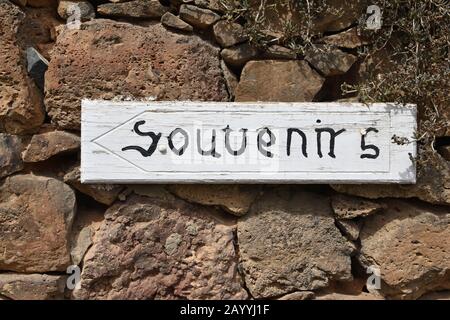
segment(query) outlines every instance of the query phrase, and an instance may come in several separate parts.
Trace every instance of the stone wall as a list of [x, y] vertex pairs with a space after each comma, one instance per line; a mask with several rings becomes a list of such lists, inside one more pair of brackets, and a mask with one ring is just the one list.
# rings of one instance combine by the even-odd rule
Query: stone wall
[[[444, 130], [439, 150], [432, 153], [417, 184], [412, 186], [348, 185], [286, 186], [264, 185], [86, 185], [79, 182], [80, 102], [81, 98], [226, 101], [333, 101], [358, 98], [344, 95], [338, 89], [344, 81], [357, 81], [365, 66], [356, 53], [368, 42], [357, 33], [356, 25], [366, 2], [354, 0], [350, 6], [343, 1], [333, 1], [333, 7], [347, 7], [346, 13], [319, 16], [311, 21], [317, 42], [315, 49], [300, 53], [281, 41], [286, 22], [302, 22], [294, 6], [282, 6], [276, 14], [266, 12], [263, 30], [271, 40], [264, 46], [256, 45], [244, 21], [230, 13], [238, 4], [233, 0], [133, 1], [0, 0], [0, 209], [0, 299], [405, 299], [450, 298], [450, 147]], [[67, 267], [75, 265], [81, 269], [81, 281], [74, 290], [66, 287]], [[381, 273], [381, 289], [366, 286], [369, 266], [377, 266]], [[260, 1], [250, 1], [248, 12], [257, 14]], [[83, 22], [78, 26], [74, 14]]]

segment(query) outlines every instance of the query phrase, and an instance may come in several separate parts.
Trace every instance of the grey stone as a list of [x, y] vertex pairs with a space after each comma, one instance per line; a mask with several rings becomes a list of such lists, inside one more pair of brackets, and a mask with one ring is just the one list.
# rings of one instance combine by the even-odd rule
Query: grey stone
[[151, 185], [145, 184], [147, 185], [134, 185], [129, 187], [131, 188], [133, 193], [144, 196], [159, 200], [168, 202], [173, 201], [176, 199], [174, 195], [173, 194], [168, 192], [167, 187], [166, 187], [162, 185]]
[[221, 67], [227, 86], [228, 91], [230, 96], [230, 99], [234, 99], [235, 95], [235, 92], [239, 82], [237, 77], [234, 73], [226, 64], [222, 59], [221, 61]]
[[384, 300], [382, 296], [376, 295], [370, 293], [362, 292], [363, 293], [353, 295], [349, 294], [335, 293], [329, 293], [321, 295], [317, 295], [314, 300], [340, 300], [338, 301], [347, 300]]
[[91, 228], [88, 226], [83, 228], [77, 233], [75, 238], [73, 242], [72, 243], [71, 255], [72, 263], [75, 265], [79, 265], [82, 261], [84, 256], [88, 249], [92, 244], [92, 232]]
[[142, 18], [161, 18], [169, 9], [161, 4], [158, 0], [135, 0], [127, 2], [119, 3], [114, 3], [100, 4], [97, 8], [97, 12], [102, 15], [106, 16], [119, 17]]
[[13, 300], [47, 300], [64, 299], [64, 291], [66, 283], [66, 276], [57, 275], [35, 274], [24, 274], [7, 273], [3, 274], [0, 274], [0, 296], [4, 296]]
[[338, 219], [351, 219], [359, 217], [364, 217], [378, 212], [386, 208], [384, 204], [357, 197], [353, 197], [345, 195], [338, 194], [332, 196], [332, 206], [335, 214]]
[[277, 300], [309, 300], [314, 298], [314, 292], [308, 291], [296, 291], [298, 292], [294, 292], [281, 297]]
[[450, 161], [450, 145], [446, 145], [448, 146], [444, 146], [439, 148], [439, 152], [441, 155], [446, 161]]
[[358, 240], [360, 232], [362, 226], [362, 222], [358, 221], [346, 220], [336, 220], [337, 225], [344, 234], [349, 240], [354, 241]]
[[24, 162], [37, 162], [46, 160], [56, 155], [64, 153], [70, 153], [77, 152], [80, 148], [80, 137], [72, 133], [61, 131], [52, 131], [34, 135], [23, 154], [23, 158]]
[[415, 299], [430, 291], [450, 289], [450, 212], [448, 207], [435, 208], [421, 203], [409, 202], [397, 200], [385, 200], [389, 207], [384, 213], [370, 216], [364, 219], [364, 225], [360, 233], [361, 247], [358, 258], [362, 265], [366, 267], [374, 265], [380, 268], [382, 283], [380, 291], [385, 297], [399, 299]]
[[327, 77], [345, 74], [352, 66], [356, 62], [357, 58], [356, 56], [346, 53], [336, 48], [331, 48], [324, 46], [316, 46], [313, 48], [308, 50], [306, 54], [305, 59], [325, 76]]
[[308, 291], [326, 287], [333, 281], [348, 281], [352, 279], [350, 256], [353, 250], [347, 240], [343, 237], [335, 226], [329, 201], [326, 197], [317, 194], [304, 192], [294, 192], [283, 195], [278, 194], [274, 191], [264, 196], [252, 206], [250, 213], [238, 219], [238, 240], [241, 262], [246, 284], [254, 298], [269, 298], [288, 294], [294, 291]]
[[244, 29], [239, 23], [232, 22], [225, 20], [221, 20], [216, 23], [213, 28], [215, 38], [218, 43], [223, 47], [228, 47], [244, 42], [249, 38], [245, 34]]
[[11, 2], [23, 7], [25, 7], [27, 3], [27, 0], [11, 0]]
[[223, 49], [220, 54], [225, 62], [230, 66], [237, 68], [241, 68], [249, 61], [257, 57], [260, 52], [255, 47], [248, 43], [244, 43], [230, 48]]
[[[224, 13], [228, 10], [226, 9], [231, 9], [235, 7], [239, 4], [239, 0], [195, 0], [195, 5], [201, 7], [209, 9], [216, 11], [220, 13]], [[191, 1], [182, 1], [186, 3], [189, 2], [193, 2]]]
[[168, 189], [177, 196], [187, 201], [207, 205], [216, 205], [237, 216], [241, 216], [247, 213], [250, 207], [259, 194], [261, 188], [257, 186], [227, 185], [203, 185], [198, 184], [194, 185], [171, 185]]
[[292, 50], [288, 48], [278, 45], [270, 45], [266, 50], [263, 55], [263, 58], [270, 59], [280, 59], [293, 60], [297, 58], [297, 57], [296, 53]]
[[193, 31], [193, 27], [178, 17], [173, 14], [169, 12], [167, 12], [162, 16], [161, 21], [161, 23], [165, 26], [171, 28], [179, 30], [186, 32], [191, 32]]
[[[171, 255], [175, 253], [177, 251], [178, 247], [182, 240], [182, 236], [180, 234], [176, 233], [172, 233], [167, 238], [164, 246], [166, 254]], [[189, 235], [190, 234], [193, 234], [193, 232], [188, 230]]]
[[201, 29], [205, 29], [210, 27], [220, 19], [220, 16], [214, 12], [208, 9], [204, 9], [191, 5], [183, 4], [180, 8], [179, 14], [180, 18], [197, 28]]
[[49, 63], [46, 58], [41, 55], [35, 48], [29, 47], [26, 52], [27, 56], [27, 71], [30, 76], [35, 82], [38, 88], [43, 92], [45, 84], [45, 72], [47, 71]]
[[221, 56], [225, 62], [229, 65], [233, 67], [240, 68], [244, 66], [247, 62], [257, 57], [260, 52], [255, 47], [248, 43], [244, 43], [233, 47], [226, 48], [221, 51]]
[[325, 37], [319, 40], [318, 42], [321, 43], [342, 48], [353, 49], [360, 47], [369, 43], [369, 42], [362, 37], [358, 33], [357, 27], [354, 27], [343, 32]]
[[399, 198], [418, 198], [424, 201], [436, 204], [450, 204], [450, 163], [443, 158], [437, 153], [430, 154], [428, 163], [422, 166], [422, 173], [418, 176], [417, 183], [412, 185], [394, 185], [396, 184], [387, 185], [331, 185], [333, 189], [339, 192], [371, 199], [386, 198], [392, 197]]
[[444, 290], [446, 291], [442, 291], [432, 292], [427, 294], [419, 298], [421, 299], [418, 300], [450, 300], [450, 291], [448, 290]]
[[60, 0], [58, 6], [57, 10], [58, 14], [62, 19], [66, 20], [70, 17], [74, 17], [75, 19], [79, 19], [79, 21], [86, 21], [91, 20], [95, 18], [95, 10], [91, 3], [87, 1], [83, 1], [77, 0], [76, 1]]
[[0, 1], [0, 24], [1, 28], [0, 45], [0, 55], [2, 59], [0, 66], [0, 131], [12, 134], [23, 134], [35, 132], [43, 122], [45, 118], [45, 114], [42, 102], [42, 97], [37, 86], [32, 79], [28, 77], [25, 56], [21, 40], [21, 27], [25, 22], [25, 14], [21, 11], [19, 7], [6, 0]]
[[84, 258], [87, 252], [92, 245], [94, 237], [104, 219], [104, 215], [105, 209], [103, 205], [90, 203], [91, 202], [81, 201], [80, 202], [77, 208], [77, 213], [72, 228], [70, 236], [71, 246], [71, 254], [72, 264], [81, 266]]
[[97, 201], [106, 205], [110, 205], [116, 200], [118, 196], [124, 188], [123, 186], [111, 184], [89, 184], [81, 183], [80, 178], [80, 171], [79, 167], [74, 168], [64, 176], [64, 181], [79, 191], [91, 197]]
[[21, 153], [23, 148], [21, 140], [18, 136], [0, 133], [0, 179], [11, 174], [19, 171], [23, 169], [23, 162], [21, 157]]
[[312, 35], [321, 34], [325, 32], [337, 32], [345, 29], [358, 22], [358, 20], [364, 13], [370, 3], [366, 0], [332, 0], [310, 1], [309, 3], [311, 12], [309, 20], [306, 16], [307, 7], [305, 2], [299, 1], [291, 1], [267, 0], [262, 4], [261, 0], [248, 0], [248, 13], [255, 19], [257, 15], [264, 18], [264, 27], [262, 31], [266, 34], [276, 38], [282, 37], [286, 36], [286, 26], [289, 25], [293, 26], [290, 31], [290, 36], [301, 36], [303, 32], [308, 29]]

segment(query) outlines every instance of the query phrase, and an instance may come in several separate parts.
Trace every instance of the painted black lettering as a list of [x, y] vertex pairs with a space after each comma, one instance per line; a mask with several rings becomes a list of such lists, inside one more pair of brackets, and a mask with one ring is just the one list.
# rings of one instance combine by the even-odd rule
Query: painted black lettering
[[216, 158], [220, 158], [221, 156], [220, 154], [216, 152], [216, 131], [214, 128], [212, 131], [211, 143], [211, 147], [210, 150], [204, 151], [201, 145], [201, 130], [199, 129], [197, 129], [197, 148], [199, 153], [204, 156], [210, 156], [210, 155]]
[[161, 133], [155, 134], [153, 131], [145, 132], [140, 131], [139, 127], [145, 124], [146, 120], [142, 120], [137, 122], [136, 122], [134, 126], [134, 132], [135, 132], [140, 136], [149, 136], [152, 140], [152, 142], [148, 149], [145, 149], [139, 146], [129, 146], [122, 148], [122, 151], [133, 150], [140, 152], [142, 156], [147, 157], [151, 156], [154, 152], [156, 150], [157, 146], [162, 134]]
[[308, 157], [307, 150], [307, 140], [306, 136], [304, 132], [298, 129], [294, 128], [289, 128], [287, 131], [287, 154], [289, 157], [291, 153], [291, 149], [292, 135], [294, 132], [299, 134], [301, 136], [302, 140], [302, 152], [303, 156], [307, 158]]
[[225, 132], [225, 146], [226, 148], [229, 153], [235, 156], [241, 155], [245, 150], [247, 145], [247, 137], [246, 132], [249, 130], [243, 128], [238, 131], [243, 133], [243, 136], [241, 146], [238, 150], [232, 150], [230, 143], [230, 135], [233, 130], [230, 129], [229, 125], [226, 125], [228, 126], [222, 130]]
[[366, 141], [365, 140], [367, 133], [372, 132], [378, 133], [379, 131], [375, 128], [371, 127], [366, 129], [366, 134], [362, 135], [361, 140], [361, 149], [364, 151], [368, 150], [372, 150], [376, 153], [374, 154], [366, 154], [366, 153], [361, 155], [361, 159], [367, 158], [370, 159], [374, 159], [378, 158], [380, 153], [380, 149], [377, 146], [373, 145], [366, 145]]
[[317, 133], [317, 151], [320, 158], [322, 158], [323, 157], [321, 145], [322, 132], [326, 132], [330, 134], [330, 147], [328, 155], [333, 158], [336, 158], [334, 151], [335, 149], [335, 140], [337, 136], [346, 131], [345, 129], [342, 129], [336, 132], [334, 129], [328, 128], [320, 128], [315, 130]]
[[[173, 130], [168, 137], [168, 143], [170, 148], [175, 154], [180, 156], [183, 155], [189, 144], [189, 137], [186, 131], [180, 128], [177, 128]], [[173, 142], [173, 138], [178, 132], [184, 136], [184, 143], [182, 147], [177, 149], [174, 145]]]
[[[266, 127], [267, 128], [264, 128], [258, 132], [257, 140], [257, 144], [259, 152], [265, 156], [271, 158], [273, 157], [273, 153], [263, 148], [265, 147], [269, 147], [275, 143], [276, 139], [274, 135], [272, 134], [271, 130]], [[265, 141], [264, 142], [263, 137], [266, 133], [269, 137], [269, 141]]]

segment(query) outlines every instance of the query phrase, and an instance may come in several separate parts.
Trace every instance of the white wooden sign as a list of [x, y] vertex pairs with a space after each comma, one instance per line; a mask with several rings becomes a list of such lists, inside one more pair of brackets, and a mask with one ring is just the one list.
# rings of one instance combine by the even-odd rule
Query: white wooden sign
[[335, 103], [231, 103], [203, 102], [117, 102], [84, 100], [82, 104], [82, 132], [81, 181], [87, 183], [318, 183], [415, 183], [416, 173], [414, 162], [416, 155], [416, 144], [414, 139], [416, 127], [416, 109], [414, 105]]

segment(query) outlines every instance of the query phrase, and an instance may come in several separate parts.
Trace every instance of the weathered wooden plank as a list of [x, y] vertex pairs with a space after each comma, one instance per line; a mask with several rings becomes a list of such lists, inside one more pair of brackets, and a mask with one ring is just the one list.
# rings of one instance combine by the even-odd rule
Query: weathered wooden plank
[[416, 128], [416, 109], [414, 105], [337, 103], [225, 103], [203, 102], [120, 102], [83, 100], [82, 105], [82, 133], [81, 180], [87, 183], [253, 183], [415, 183], [416, 175], [414, 160], [416, 156], [416, 143], [414, 139]]

